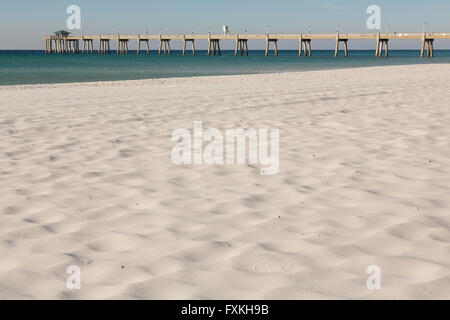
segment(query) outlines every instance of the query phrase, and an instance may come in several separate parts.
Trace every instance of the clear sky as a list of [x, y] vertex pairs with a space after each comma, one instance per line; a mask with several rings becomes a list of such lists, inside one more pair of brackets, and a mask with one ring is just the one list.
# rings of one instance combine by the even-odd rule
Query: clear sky
[[[229, 25], [232, 33], [243, 32], [245, 28], [250, 33], [266, 33], [268, 26], [271, 33], [287, 33], [308, 32], [308, 26], [311, 25], [311, 32], [335, 32], [338, 24], [341, 32], [373, 32], [366, 28], [367, 15], [366, 10], [369, 5], [378, 5], [381, 9], [382, 32], [388, 26], [388, 31], [407, 32], [422, 32], [423, 22], [427, 22], [427, 31], [450, 32], [450, 0], [289, 0], [159, 0], [18, 0], [14, 1], [0, 0], [0, 49], [42, 49], [44, 45], [43, 37], [57, 30], [66, 29], [67, 7], [74, 4], [81, 8], [81, 30], [74, 30], [73, 34], [139, 34], [145, 34], [147, 29], [151, 33], [200, 33], [220, 33], [223, 25]], [[393, 48], [419, 48], [415, 41], [401, 41], [392, 45]], [[374, 43], [363, 41], [353, 45], [355, 49], [374, 48]], [[289, 41], [279, 43], [282, 49], [296, 48], [298, 43]], [[333, 43], [322, 42], [316, 44], [313, 48], [333, 48]], [[437, 41], [437, 48], [450, 48], [450, 42]], [[258, 50], [264, 44], [256, 44]]]

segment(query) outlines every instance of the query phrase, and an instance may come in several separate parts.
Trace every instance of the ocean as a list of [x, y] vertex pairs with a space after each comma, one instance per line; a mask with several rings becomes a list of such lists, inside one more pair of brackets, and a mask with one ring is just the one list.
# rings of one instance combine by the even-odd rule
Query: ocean
[[234, 56], [234, 50], [222, 51], [222, 56], [207, 56], [207, 51], [198, 50], [195, 57], [188, 51], [187, 56], [182, 56], [181, 51], [172, 51], [172, 55], [158, 55], [156, 51], [151, 51], [149, 56], [144, 52], [137, 56], [136, 51], [130, 51], [128, 55], [116, 55], [114, 49], [110, 55], [87, 54], [67, 55], [49, 55], [40, 50], [27, 51], [3, 50], [0, 54], [0, 85], [6, 85], [103, 81], [179, 77], [246, 74], [317, 70], [374, 66], [439, 63], [450, 63], [450, 50], [436, 50], [434, 59], [419, 59], [420, 52], [416, 50], [390, 50], [390, 57], [374, 58], [374, 50], [349, 50], [349, 57], [344, 57], [342, 51], [340, 57], [334, 57], [334, 50], [313, 50], [312, 57], [298, 57], [298, 50], [280, 50], [277, 58], [272, 51], [270, 56], [265, 57], [263, 50], [250, 51], [248, 56]]

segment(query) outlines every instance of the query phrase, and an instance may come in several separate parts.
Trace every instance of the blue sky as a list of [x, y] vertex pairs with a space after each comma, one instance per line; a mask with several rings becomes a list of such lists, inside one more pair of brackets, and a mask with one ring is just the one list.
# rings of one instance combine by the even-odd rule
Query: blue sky
[[[383, 29], [385, 24], [389, 24], [389, 31], [408, 32], [421, 32], [423, 23], [427, 22], [427, 31], [450, 32], [450, 0], [368, 0], [260, 0], [256, 1], [236, 0], [163, 0], [159, 1], [147, 0], [20, 0], [13, 1], [0, 0], [0, 49], [41, 49], [44, 45], [43, 37], [56, 30], [64, 29], [67, 17], [66, 8], [73, 3], [81, 7], [82, 29], [74, 31], [75, 34], [104, 34], [113, 33], [130, 34], [145, 33], [148, 27], [149, 33], [192, 33], [221, 32], [221, 25], [229, 25], [232, 32], [243, 32], [246, 27], [248, 32], [266, 32], [268, 24], [270, 32], [283, 32], [288, 33], [307, 32], [310, 24], [312, 32], [335, 32], [339, 23], [341, 32], [373, 32], [366, 29], [367, 7], [374, 4], [380, 6]], [[393, 48], [416, 48], [417, 44], [412, 40], [392, 44]], [[357, 49], [372, 48], [373, 43], [364, 41], [352, 46]], [[279, 43], [282, 49], [296, 48], [297, 42]], [[333, 44], [328, 42], [316, 43], [315, 48], [332, 48]], [[450, 48], [450, 42], [437, 42], [437, 48]], [[258, 49], [265, 44], [258, 43], [253, 47]], [[224, 44], [225, 48], [232, 46]]]

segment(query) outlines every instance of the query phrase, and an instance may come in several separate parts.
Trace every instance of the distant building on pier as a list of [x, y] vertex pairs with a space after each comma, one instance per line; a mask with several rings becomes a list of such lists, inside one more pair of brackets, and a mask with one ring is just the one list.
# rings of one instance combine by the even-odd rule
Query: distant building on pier
[[63, 30], [59, 30], [59, 31], [54, 32], [55, 36], [59, 37], [64, 38], [68, 37], [71, 33], [67, 31]]

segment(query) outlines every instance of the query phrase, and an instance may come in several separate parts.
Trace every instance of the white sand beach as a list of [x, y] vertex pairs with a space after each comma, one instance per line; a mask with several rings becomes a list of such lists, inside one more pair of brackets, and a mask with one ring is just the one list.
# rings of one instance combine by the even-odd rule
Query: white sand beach
[[[0, 299], [410, 299], [450, 299], [450, 63], [290, 73], [49, 85], [0, 87]], [[171, 133], [178, 128], [192, 129], [195, 120], [201, 120], [206, 128], [278, 128], [280, 133], [280, 161], [278, 174], [265, 176], [254, 165], [175, 165], [171, 160]], [[72, 264], [81, 268], [81, 290], [70, 290], [66, 287], [67, 269]], [[380, 266], [382, 288], [371, 290], [366, 287], [367, 268], [372, 265]]]

